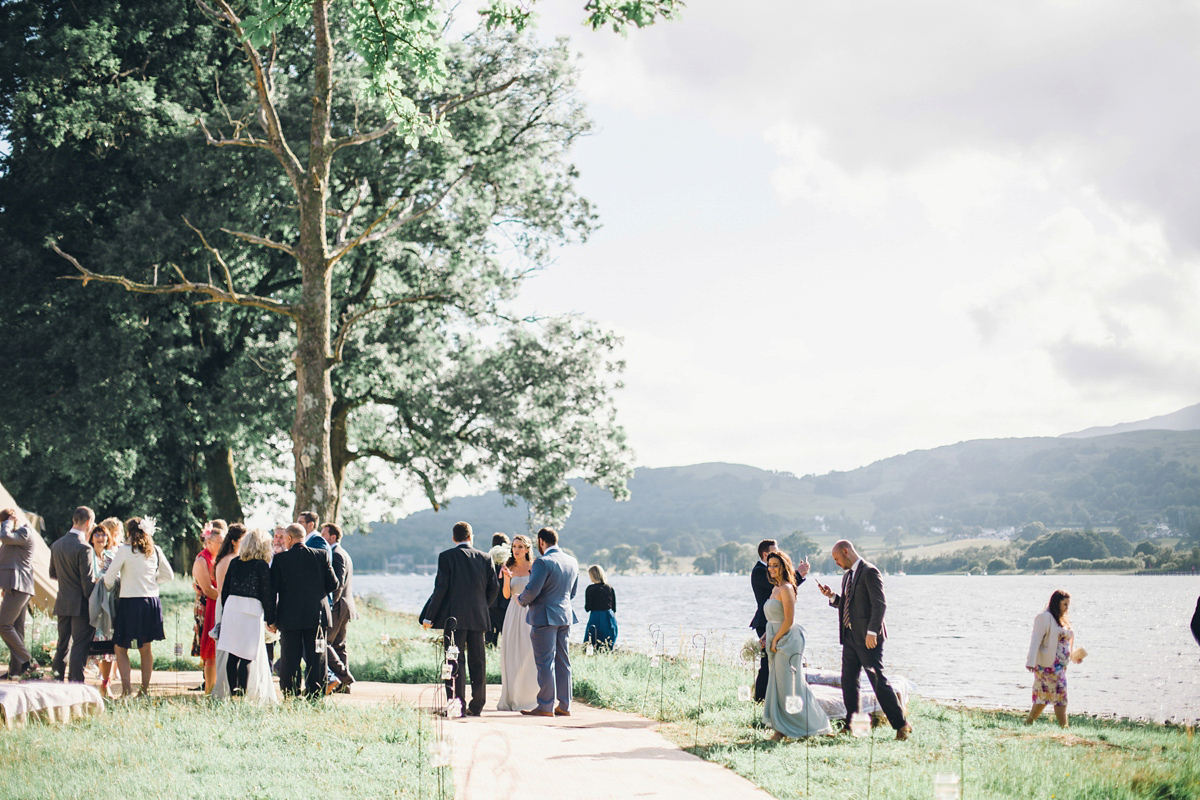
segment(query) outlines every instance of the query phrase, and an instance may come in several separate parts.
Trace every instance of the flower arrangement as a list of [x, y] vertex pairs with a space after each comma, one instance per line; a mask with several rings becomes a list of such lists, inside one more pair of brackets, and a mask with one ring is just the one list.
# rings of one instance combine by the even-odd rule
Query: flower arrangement
[[495, 566], [499, 567], [505, 564], [511, 556], [511, 547], [506, 544], [500, 544], [494, 546], [490, 549], [489, 554]]
[[740, 654], [743, 661], [748, 662], [752, 662], [760, 658], [762, 653], [762, 646], [760, 640], [756, 637], [751, 637], [743, 644]]
[[147, 516], [142, 518], [141, 527], [142, 531], [152, 540], [157, 530], [157, 525], [156, 518]]

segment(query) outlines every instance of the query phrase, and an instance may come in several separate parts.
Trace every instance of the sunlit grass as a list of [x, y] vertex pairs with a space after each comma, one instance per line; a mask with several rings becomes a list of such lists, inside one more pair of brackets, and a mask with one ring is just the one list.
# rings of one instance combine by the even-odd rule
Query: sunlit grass
[[433, 732], [432, 719], [404, 705], [363, 708], [340, 704], [294, 701], [275, 707], [174, 697], [109, 704], [107, 713], [65, 725], [32, 724], [0, 735], [0, 798], [163, 798], [436, 797], [438, 770], [428, 765], [427, 748]]
[[646, 655], [627, 653], [585, 655], [578, 651], [572, 658], [576, 695], [596, 705], [639, 713], [664, 721], [662, 732], [690, 752], [734, 770], [777, 797], [864, 798], [889, 798], [931, 798], [936, 774], [961, 774], [968, 798], [1200, 798], [1200, 747], [1181, 728], [1076, 716], [1066, 732], [1047, 719], [1027, 728], [1020, 713], [953, 708], [914, 698], [908, 715], [917, 732], [908, 742], [895, 742], [893, 731], [885, 725], [874, 732], [873, 738], [829, 737], [779, 744], [768, 741], [761, 723], [761, 707], [737, 700], [737, 686], [751, 683], [752, 670], [724, 663], [705, 663], [701, 688], [698, 665], [687, 657], [661, 659], [656, 667]]

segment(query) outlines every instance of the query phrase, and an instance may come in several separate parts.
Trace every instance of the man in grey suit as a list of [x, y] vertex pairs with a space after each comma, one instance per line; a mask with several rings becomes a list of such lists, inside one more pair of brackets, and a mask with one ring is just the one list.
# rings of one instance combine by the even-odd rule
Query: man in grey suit
[[[89, 620], [89, 598], [97, 578], [91, 549], [87, 543], [87, 535], [94, 525], [95, 515], [89, 507], [81, 506], [73, 513], [71, 530], [55, 541], [51, 547], [50, 578], [58, 580], [58, 592], [54, 610], [58, 620], [58, 640], [52, 667], [54, 674], [72, 682], [84, 683], [84, 669], [94, 632]], [[70, 646], [69, 671], [67, 665], [67, 654], [68, 642]]]
[[859, 680], [861, 672], [865, 670], [879, 704], [896, 732], [896, 740], [907, 740], [914, 729], [907, 721], [896, 694], [884, 674], [882, 662], [883, 643], [888, 634], [884, 619], [886, 603], [880, 570], [859, 556], [851, 542], [840, 539], [832, 548], [832, 558], [844, 571], [841, 594], [834, 593], [828, 586], [818, 584], [819, 589], [839, 612], [839, 640], [843, 646], [841, 679], [846, 715], [845, 723], [848, 729], [851, 716], [859, 711]]
[[340, 526], [334, 523], [326, 523], [322, 528], [322, 536], [329, 546], [332, 554], [332, 565], [339, 584], [332, 597], [331, 612], [332, 622], [327, 637], [327, 663], [337, 682], [332, 690], [335, 693], [348, 693], [355, 680], [348, 667], [346, 644], [348, 622], [357, 617], [352, 590], [353, 563], [349, 554], [340, 544], [343, 535]]
[[0, 588], [3, 592], [3, 598], [0, 602], [0, 638], [11, 651], [7, 677], [12, 679], [33, 671], [33, 659], [24, 641], [26, 610], [34, 592], [33, 567], [33, 533], [28, 523], [19, 519], [17, 510], [11, 508], [0, 511]]
[[543, 555], [534, 562], [528, 583], [516, 600], [520, 605], [528, 608], [528, 620], [532, 628], [531, 636], [539, 688], [536, 709], [521, 714], [537, 716], [570, 716], [569, 706], [573, 695], [568, 647], [570, 625], [578, 621], [570, 602], [576, 593], [578, 578], [578, 562], [558, 548], [558, 533], [552, 529], [543, 527], [538, 533], [538, 550]]

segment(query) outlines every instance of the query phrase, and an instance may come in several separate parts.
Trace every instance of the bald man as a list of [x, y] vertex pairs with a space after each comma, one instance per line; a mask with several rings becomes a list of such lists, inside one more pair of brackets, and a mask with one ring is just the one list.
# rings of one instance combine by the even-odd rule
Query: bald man
[[848, 729], [851, 715], [859, 711], [859, 678], [864, 668], [880, 705], [894, 729], [898, 740], [907, 740], [913, 729], [906, 719], [895, 693], [883, 673], [882, 646], [887, 634], [884, 619], [886, 604], [881, 573], [877, 567], [862, 559], [848, 540], [840, 540], [833, 547], [832, 558], [844, 571], [841, 594], [835, 593], [827, 586], [818, 583], [819, 589], [839, 612], [839, 640], [843, 647], [841, 682]]

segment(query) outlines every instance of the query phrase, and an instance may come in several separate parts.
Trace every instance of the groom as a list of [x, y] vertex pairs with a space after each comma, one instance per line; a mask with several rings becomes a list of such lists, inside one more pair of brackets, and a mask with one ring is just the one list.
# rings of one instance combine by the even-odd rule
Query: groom
[[538, 549], [542, 555], [533, 563], [529, 581], [517, 600], [520, 605], [529, 608], [528, 620], [532, 628], [531, 637], [539, 687], [536, 709], [521, 714], [545, 717], [568, 716], [572, 692], [571, 672], [568, 651], [568, 636], [571, 624], [578, 621], [571, 606], [571, 600], [576, 594], [578, 575], [578, 562], [558, 548], [558, 533], [549, 527], [538, 531]]

